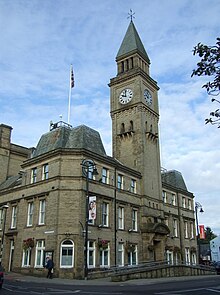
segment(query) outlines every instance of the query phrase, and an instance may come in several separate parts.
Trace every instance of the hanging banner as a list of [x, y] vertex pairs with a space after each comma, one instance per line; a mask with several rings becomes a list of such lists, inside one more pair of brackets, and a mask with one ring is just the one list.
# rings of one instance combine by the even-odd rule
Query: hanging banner
[[205, 232], [204, 225], [199, 225], [199, 227], [200, 239], [205, 239]]
[[96, 218], [96, 196], [90, 196], [89, 199], [89, 220], [95, 220]]

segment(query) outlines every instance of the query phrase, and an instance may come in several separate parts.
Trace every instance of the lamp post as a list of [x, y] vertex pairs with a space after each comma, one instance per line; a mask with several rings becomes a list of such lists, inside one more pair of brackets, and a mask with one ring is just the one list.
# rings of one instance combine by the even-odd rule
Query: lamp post
[[4, 243], [5, 230], [6, 220], [6, 216], [7, 210], [9, 207], [8, 205], [4, 205], [0, 207], [1, 211], [2, 209], [2, 214], [4, 214], [3, 219], [2, 237], [1, 244], [0, 260], [0, 264], [1, 266], [3, 253]]
[[200, 209], [199, 212], [201, 213], [205, 212], [204, 211], [201, 204], [199, 202], [195, 202], [195, 209], [196, 219], [197, 235], [198, 252], [199, 264], [201, 259], [200, 256], [201, 252], [200, 245], [200, 234], [198, 220], [198, 209]]
[[84, 159], [81, 164], [82, 166], [82, 173], [86, 178], [86, 204], [85, 208], [86, 212], [85, 224], [85, 230], [84, 249], [84, 279], [87, 280], [88, 276], [88, 253], [88, 231], [89, 211], [89, 179], [91, 179], [93, 175], [98, 175], [98, 173], [94, 161], [90, 159]]

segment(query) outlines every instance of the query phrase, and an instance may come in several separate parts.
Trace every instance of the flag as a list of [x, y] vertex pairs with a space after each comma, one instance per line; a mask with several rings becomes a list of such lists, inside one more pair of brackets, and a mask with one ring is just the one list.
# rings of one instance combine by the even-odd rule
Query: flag
[[72, 65], [71, 66], [71, 70], [70, 81], [70, 85], [72, 89], [74, 86], [74, 75]]
[[205, 239], [205, 232], [204, 225], [199, 225], [199, 227], [200, 239]]

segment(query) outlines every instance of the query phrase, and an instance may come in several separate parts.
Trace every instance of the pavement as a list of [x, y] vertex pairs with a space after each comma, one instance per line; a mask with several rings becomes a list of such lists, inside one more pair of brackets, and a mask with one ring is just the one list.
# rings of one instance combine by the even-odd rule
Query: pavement
[[177, 281], [198, 280], [202, 280], [207, 277], [212, 278], [216, 278], [217, 275], [209, 275], [193, 276], [171, 277], [158, 278], [148, 279], [140, 279], [130, 280], [122, 282], [111, 282], [111, 278], [105, 278], [89, 280], [64, 279], [62, 278], [54, 278], [51, 280], [43, 277], [31, 276], [13, 272], [6, 272], [5, 275], [5, 282], [14, 281], [25, 282], [44, 283], [48, 283], [49, 280], [51, 283], [63, 285], [115, 285], [113, 284], [122, 285], [148, 285], [161, 283], [165, 283], [173, 281]]

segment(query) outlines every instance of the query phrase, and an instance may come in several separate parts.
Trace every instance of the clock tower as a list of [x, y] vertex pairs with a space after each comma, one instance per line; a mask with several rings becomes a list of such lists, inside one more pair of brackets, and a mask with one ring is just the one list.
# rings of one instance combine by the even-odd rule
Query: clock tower
[[145, 203], [149, 205], [149, 201], [160, 203], [162, 196], [161, 187], [160, 155], [158, 133], [159, 110], [158, 103], [158, 93], [159, 88], [156, 82], [150, 76], [149, 70], [150, 66], [150, 61], [138, 33], [132, 20], [131, 21], [116, 57], [117, 67], [117, 76], [110, 80], [110, 86], [112, 130], [113, 157], [125, 165], [141, 172], [142, 176], [141, 187], [141, 193], [146, 199]]

